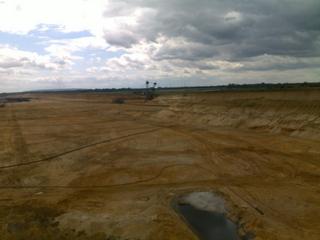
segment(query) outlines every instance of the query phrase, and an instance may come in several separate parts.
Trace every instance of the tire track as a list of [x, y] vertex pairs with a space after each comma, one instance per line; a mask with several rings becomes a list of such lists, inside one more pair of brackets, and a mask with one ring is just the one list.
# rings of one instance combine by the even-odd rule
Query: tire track
[[135, 133], [122, 136], [113, 138], [111, 138], [101, 141], [81, 146], [64, 152], [51, 156], [38, 160], [31, 161], [20, 163], [4, 166], [0, 166], [0, 170], [3, 169], [7, 169], [17, 167], [27, 166], [29, 165], [41, 163], [50, 161], [60, 157], [74, 152], [79, 151], [83, 149], [88, 148], [102, 144], [109, 143], [115, 141], [124, 139], [132, 137], [149, 133], [157, 131], [163, 128], [156, 128], [149, 130]]
[[11, 104], [9, 105], [10, 109], [10, 113], [11, 117], [10, 122], [10, 128], [12, 132], [12, 140], [10, 141], [11, 149], [13, 149], [15, 162], [19, 162], [16, 164], [20, 164], [25, 158], [28, 162], [29, 156], [29, 152], [27, 144], [23, 135], [22, 130], [15, 113]]
[[[204, 152], [202, 153], [201, 154], [208, 164], [212, 166], [212, 167], [216, 166], [218, 167], [216, 163], [212, 160], [211, 153], [213, 148], [212, 143], [205, 139], [203, 137], [193, 133], [191, 133], [185, 130], [181, 130], [171, 129], [173, 131], [179, 132], [184, 135], [192, 138], [198, 142], [203, 146]], [[232, 190], [230, 186], [225, 186], [225, 187], [229, 192], [234, 194], [235, 195], [253, 209], [258, 213], [261, 215], [264, 215], [264, 212], [254, 204], [247, 200], [240, 194]], [[216, 152], [216, 154], [220, 159], [224, 159], [222, 158], [227, 156], [224, 154]], [[216, 174], [214, 170], [210, 168], [211, 169], [205, 169], [207, 170], [214, 176], [216, 177]]]
[[171, 168], [178, 167], [190, 167], [194, 168], [195, 167], [204, 170], [208, 170], [200, 166], [193, 164], [171, 164], [160, 169], [160, 171], [155, 175], [151, 177], [145, 179], [129, 182], [117, 184], [104, 185], [84, 186], [79, 186], [65, 185], [67, 186], [59, 185], [49, 185], [31, 186], [33, 185], [25, 186], [0, 186], [0, 189], [27, 189], [48, 188], [53, 188], [72, 189], [77, 189], [102, 188], [106, 188], [117, 187], [135, 185], [148, 182], [153, 181], [157, 179], [163, 175], [165, 171]]
[[[211, 153], [213, 149], [214, 149], [212, 145], [214, 145], [212, 143], [197, 134], [193, 133], [191, 133], [185, 129], [183, 130], [175, 128], [168, 126], [170, 127], [163, 127], [165, 128], [185, 136], [190, 137], [195, 140], [202, 145], [203, 150], [204, 150], [201, 154], [208, 164], [212, 166], [212, 167], [218, 165], [212, 160]], [[231, 193], [235, 195], [249, 206], [259, 214], [264, 216], [264, 212], [257, 206], [250, 201], [246, 200], [240, 193], [236, 192], [229, 186], [225, 186], [226, 189]], [[214, 170], [210, 168], [210, 169], [205, 168], [201, 167], [209, 172], [214, 176], [216, 177], [216, 174]], [[223, 159], [223, 157], [226, 157], [226, 154], [220, 153], [216, 153], [220, 159]], [[152, 126], [156, 126], [154, 125], [152, 124]]]

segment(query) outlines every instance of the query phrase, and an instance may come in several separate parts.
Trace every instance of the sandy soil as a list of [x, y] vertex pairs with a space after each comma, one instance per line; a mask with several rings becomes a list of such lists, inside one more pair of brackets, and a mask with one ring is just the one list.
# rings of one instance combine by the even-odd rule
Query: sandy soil
[[120, 95], [127, 100], [125, 104], [112, 104], [115, 94], [36, 94], [24, 96], [33, 98], [31, 102], [10, 103], [0, 109], [0, 239], [91, 239], [131, 239], [178, 239], [189, 240], [197, 238], [171, 207], [172, 201], [182, 194], [194, 191], [213, 191], [223, 196], [226, 201], [230, 218], [239, 223], [241, 234], [249, 233], [257, 239], [302, 239], [315, 240], [320, 238], [320, 90], [303, 90], [299, 91], [199, 93], [175, 94], [164, 94], [149, 103], [132, 94]]

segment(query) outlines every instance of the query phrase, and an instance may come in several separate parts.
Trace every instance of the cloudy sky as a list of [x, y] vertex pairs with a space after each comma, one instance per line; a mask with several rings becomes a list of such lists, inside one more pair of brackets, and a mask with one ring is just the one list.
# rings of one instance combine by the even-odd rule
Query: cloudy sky
[[233, 83], [320, 81], [320, 0], [157, 0], [0, 0], [0, 92], [19, 91], [34, 89], [135, 87], [143, 87], [145, 80], [156, 81], [162, 86], [215, 85]]

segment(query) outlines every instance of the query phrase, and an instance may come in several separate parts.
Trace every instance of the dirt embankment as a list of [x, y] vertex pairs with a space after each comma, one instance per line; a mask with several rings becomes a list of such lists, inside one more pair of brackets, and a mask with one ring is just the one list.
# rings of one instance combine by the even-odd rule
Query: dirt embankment
[[221, 127], [254, 130], [258, 130], [275, 133], [279, 133], [311, 139], [320, 139], [320, 90], [300, 90], [302, 91], [262, 92], [226, 92], [198, 94], [187, 94], [179, 96], [163, 96], [158, 98], [159, 103], [171, 106], [163, 110], [151, 117], [160, 121], [168, 121], [183, 125], [189, 125], [200, 128], [217, 127]]

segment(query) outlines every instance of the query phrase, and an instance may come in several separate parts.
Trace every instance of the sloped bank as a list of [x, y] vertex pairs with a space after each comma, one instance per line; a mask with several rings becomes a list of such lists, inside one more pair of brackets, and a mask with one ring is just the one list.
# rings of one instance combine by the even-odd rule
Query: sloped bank
[[228, 128], [250, 130], [282, 134], [316, 140], [320, 138], [320, 90], [308, 90], [279, 92], [275, 91], [257, 92], [216, 92], [196, 94], [196, 93], [185, 95], [160, 96], [157, 100], [159, 103], [168, 105], [171, 107], [162, 110], [151, 117], [156, 120], [164, 122], [168, 121], [195, 127], [211, 127]]

